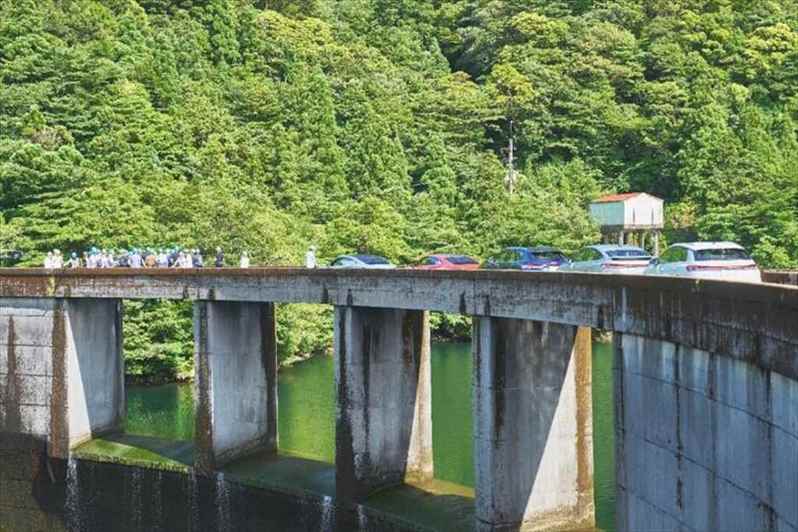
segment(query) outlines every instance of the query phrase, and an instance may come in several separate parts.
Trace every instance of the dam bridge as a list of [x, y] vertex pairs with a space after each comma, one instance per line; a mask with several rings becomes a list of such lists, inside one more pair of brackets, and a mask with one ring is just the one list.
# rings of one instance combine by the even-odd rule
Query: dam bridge
[[753, 530], [798, 531], [798, 287], [597, 274], [486, 271], [453, 272], [274, 269], [220, 270], [87, 271], [2, 270], [0, 283], [0, 456], [21, 434], [42, 440], [49, 460], [68, 460], [72, 449], [96, 437], [122, 430], [126, 413], [121, 301], [128, 299], [170, 299], [194, 301], [196, 431], [193, 470], [208, 477], [224, 465], [254, 452], [278, 452], [275, 304], [312, 303], [334, 306], [336, 413], [335, 506], [352, 509], [371, 494], [388, 487], [433, 478], [429, 311], [473, 316], [473, 433], [475, 484], [475, 530], [589, 529], [594, 523], [590, 330], [613, 331], [617, 517], [619, 530]]

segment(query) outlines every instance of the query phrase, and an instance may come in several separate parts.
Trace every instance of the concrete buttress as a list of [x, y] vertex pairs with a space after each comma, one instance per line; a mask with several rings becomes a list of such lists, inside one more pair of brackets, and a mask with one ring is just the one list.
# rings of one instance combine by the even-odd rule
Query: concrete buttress
[[277, 361], [274, 305], [270, 303], [257, 303], [198, 301], [194, 309], [196, 433], [195, 438], [195, 465], [202, 473], [210, 473], [231, 460], [258, 450], [277, 451]]
[[344, 307], [335, 307], [335, 340], [337, 403], [336, 430], [336, 491], [338, 500], [347, 503], [359, 502], [376, 490], [410, 480], [423, 480], [433, 477], [431, 414], [430, 345], [428, 313], [421, 311]]
[[592, 528], [594, 523], [591, 370], [591, 329], [545, 322], [477, 316], [474, 320], [474, 454], [476, 474], [476, 509], [477, 529], [483, 531], [506, 531]]

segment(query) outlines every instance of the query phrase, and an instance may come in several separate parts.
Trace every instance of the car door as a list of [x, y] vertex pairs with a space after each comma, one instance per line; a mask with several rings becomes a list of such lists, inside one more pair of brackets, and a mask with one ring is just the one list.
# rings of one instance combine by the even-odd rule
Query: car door
[[515, 267], [513, 263], [516, 257], [514, 250], [505, 249], [497, 256], [496, 263], [496, 267], [500, 269], [511, 269]]
[[603, 271], [603, 267], [605, 260], [609, 260], [601, 252], [593, 248], [589, 248], [588, 251], [589, 251], [588, 255], [587, 266], [586, 270], [592, 272], [599, 272]]
[[593, 252], [596, 251], [591, 248], [583, 248], [574, 254], [574, 259], [572, 263], [566, 266], [566, 269], [574, 271], [590, 271], [591, 267], [591, 261], [595, 256]]
[[671, 247], [663, 254], [657, 267], [659, 273], [666, 276], [683, 275], [686, 273], [687, 259], [687, 249], [682, 247]]

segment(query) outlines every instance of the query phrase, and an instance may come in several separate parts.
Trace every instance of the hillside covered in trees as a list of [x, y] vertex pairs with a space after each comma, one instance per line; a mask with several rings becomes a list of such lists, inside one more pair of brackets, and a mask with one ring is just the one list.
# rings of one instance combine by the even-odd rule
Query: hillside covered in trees
[[[669, 201], [667, 238], [733, 239], [743, 243], [766, 267], [798, 266], [798, 12], [788, 0], [0, 0], [0, 249], [22, 249], [32, 265], [48, 250], [178, 244], [206, 249], [222, 245], [231, 255], [248, 249], [255, 263], [298, 264], [307, 245], [316, 244], [323, 260], [352, 249], [382, 254], [402, 263], [432, 251], [462, 251], [482, 257], [507, 244], [555, 244], [569, 251], [597, 239], [597, 229], [587, 217], [585, 205], [601, 192], [635, 190], [656, 194]], [[185, 305], [129, 305], [131, 364], [161, 362], [166, 373], [186, 371], [190, 342]], [[287, 309], [281, 315], [280, 339], [286, 356], [312, 351], [329, 341], [323, 310]], [[506, 193], [504, 155], [513, 120], [520, 176], [514, 195]]]

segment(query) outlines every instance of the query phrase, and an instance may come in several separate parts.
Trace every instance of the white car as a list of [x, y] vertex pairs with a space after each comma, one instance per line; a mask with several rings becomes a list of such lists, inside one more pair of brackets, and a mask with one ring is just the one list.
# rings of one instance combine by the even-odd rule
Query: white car
[[761, 282], [761, 271], [742, 246], [732, 242], [698, 242], [696, 243], [678, 243], [671, 246], [656, 259], [651, 264], [646, 270], [646, 274], [653, 275], [674, 276], [707, 279], [715, 279], [746, 282]]
[[560, 266], [559, 271], [588, 272], [597, 272], [623, 274], [642, 274], [652, 259], [651, 255], [641, 248], [633, 246], [611, 245], [594, 245], [583, 248], [573, 255], [571, 262]]
[[393, 269], [396, 267], [383, 257], [371, 255], [347, 255], [337, 257], [331, 264], [331, 268], [372, 269]]

